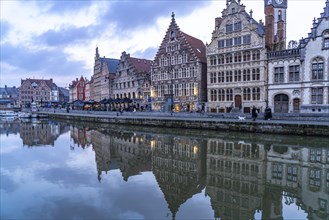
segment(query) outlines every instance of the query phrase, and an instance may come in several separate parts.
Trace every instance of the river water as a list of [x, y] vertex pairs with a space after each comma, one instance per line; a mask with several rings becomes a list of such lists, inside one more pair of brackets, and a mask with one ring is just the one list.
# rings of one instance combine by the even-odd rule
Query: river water
[[43, 120], [39, 121], [17, 121], [11, 122], [1, 122], [0, 146], [1, 158], [1, 219], [191, 219], [329, 219], [329, 144], [327, 138], [208, 131], [101, 125]]

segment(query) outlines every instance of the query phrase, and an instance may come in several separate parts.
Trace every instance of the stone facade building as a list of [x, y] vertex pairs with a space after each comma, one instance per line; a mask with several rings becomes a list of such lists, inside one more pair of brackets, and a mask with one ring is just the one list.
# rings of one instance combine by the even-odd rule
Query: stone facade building
[[137, 108], [147, 105], [148, 96], [150, 89], [150, 72], [152, 60], [149, 60], [131, 57], [129, 53], [123, 52], [120, 58], [120, 60], [115, 77], [112, 84], [113, 86], [112, 90], [113, 94], [112, 98], [117, 99], [122, 99], [127, 98], [132, 99]]
[[236, 0], [232, 0], [227, 2], [227, 7], [222, 12], [222, 17], [215, 18], [215, 29], [212, 34], [212, 39], [209, 45], [207, 45], [207, 82], [208, 96], [207, 111], [212, 112], [230, 112], [232, 109], [237, 112], [249, 112], [252, 105], [261, 110], [265, 108], [267, 96], [266, 89], [267, 78], [266, 63], [265, 36], [264, 23], [255, 21], [252, 16], [252, 11], [248, 14], [245, 10], [245, 6]]
[[206, 101], [207, 96], [206, 85], [206, 67], [205, 46], [202, 41], [187, 34], [181, 31], [176, 23], [174, 14], [173, 13], [171, 22], [153, 62], [151, 70], [151, 79], [152, 87], [151, 89], [152, 105], [153, 110], [158, 111], [191, 111], [203, 108], [203, 106]]
[[21, 80], [21, 82], [19, 98], [21, 105], [24, 106], [28, 105], [32, 102], [36, 102], [37, 105], [42, 106], [46, 104], [46, 103], [57, 102], [59, 101], [59, 93], [57, 85], [53, 83], [53, 79], [46, 80], [42, 79], [31, 79], [27, 78], [29, 79]]
[[112, 86], [111, 83], [115, 76], [116, 71], [119, 61], [120, 60], [105, 57], [101, 58], [99, 54], [98, 47], [96, 48], [95, 61], [94, 67], [93, 82], [93, 93], [91, 93], [91, 99], [95, 100], [96, 101], [100, 101], [104, 99], [108, 99], [113, 92], [109, 90], [113, 87]]
[[[283, 113], [293, 112], [310, 113], [329, 113], [329, 1], [326, 0], [324, 11], [318, 19], [314, 19], [311, 31], [306, 38], [300, 39], [299, 44], [283, 51], [281, 46], [279, 50], [267, 43], [269, 49], [268, 58], [268, 71], [269, 77], [268, 92], [269, 106], [274, 107], [274, 112]], [[276, 4], [268, 4], [266, 7], [266, 13], [274, 12], [278, 5]], [[280, 14], [277, 9], [273, 16], [280, 19]], [[281, 4], [286, 5], [287, 0]], [[281, 21], [285, 18], [281, 16]], [[266, 15], [267, 18], [271, 16]]]

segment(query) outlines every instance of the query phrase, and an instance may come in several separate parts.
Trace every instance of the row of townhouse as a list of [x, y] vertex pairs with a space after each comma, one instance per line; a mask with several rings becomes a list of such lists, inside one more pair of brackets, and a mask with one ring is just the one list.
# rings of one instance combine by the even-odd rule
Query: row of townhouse
[[262, 21], [257, 22], [252, 18], [253, 12], [247, 13], [244, 6], [239, 1], [231, 0], [223, 11], [221, 17], [215, 19], [215, 29], [212, 34], [212, 41], [207, 47], [207, 78], [208, 101], [207, 109], [212, 112], [225, 112], [232, 107], [242, 112], [249, 112], [251, 107], [255, 106], [261, 110], [268, 106], [276, 112], [286, 113], [291, 112], [329, 112], [329, 76], [328, 72], [329, 66], [329, 0], [326, 1], [324, 11], [318, 19], [314, 19], [311, 32], [307, 37], [300, 40], [299, 44], [290, 41], [288, 50], [285, 46], [286, 42], [287, 8], [288, 0], [264, 1], [265, 25]]
[[19, 96], [18, 101], [19, 99], [20, 106], [27, 107], [33, 102], [34, 102], [39, 106], [58, 105], [69, 101], [68, 90], [64, 88], [57, 86], [53, 81], [53, 79], [32, 79], [28, 78], [21, 81], [21, 85], [19, 89]]
[[268, 106], [276, 112], [284, 113], [293, 112], [313, 112], [329, 113], [329, 0], [326, 0], [324, 10], [318, 19], [314, 19], [311, 31], [306, 38], [302, 38], [299, 43], [290, 40], [287, 50], [286, 33], [288, 0], [264, 0], [265, 24], [261, 21], [257, 22], [253, 17], [253, 12], [246, 12], [245, 7], [240, 0], [227, 0], [226, 8], [222, 12], [221, 17], [215, 18], [215, 28], [212, 33], [211, 42], [206, 45], [200, 40], [181, 31], [176, 22], [174, 12], [171, 21], [153, 61], [139, 58], [135, 58], [124, 52], [119, 59], [101, 58], [97, 47], [95, 58], [94, 73], [90, 81], [84, 80], [84, 95], [80, 97], [72, 95], [72, 101], [75, 99], [100, 101], [104, 99], [130, 99], [142, 106], [151, 106], [154, 111], [189, 111], [228, 112], [232, 111], [248, 113], [253, 105], [261, 111]]

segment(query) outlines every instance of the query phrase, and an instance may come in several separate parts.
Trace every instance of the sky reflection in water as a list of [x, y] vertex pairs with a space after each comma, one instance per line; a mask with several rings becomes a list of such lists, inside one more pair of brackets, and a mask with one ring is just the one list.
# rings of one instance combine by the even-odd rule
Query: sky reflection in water
[[[325, 148], [324, 139], [312, 138], [308, 141], [280, 136], [264, 136], [255, 138], [248, 134], [236, 134], [202, 133], [198, 131], [187, 131], [152, 129], [125, 127], [112, 127], [95, 130], [86, 126], [57, 123], [45, 121], [35, 124], [1, 124], [1, 219], [33, 219], [37, 218], [48, 219], [172, 219], [172, 213], [176, 218], [192, 219], [237, 218], [242, 219], [253, 218], [257, 219], [283, 216], [284, 219], [306, 219], [308, 215], [316, 216], [320, 219], [328, 218], [329, 166], [329, 148]], [[310, 143], [314, 144], [323, 156], [322, 166], [315, 162], [310, 164], [310, 156], [313, 152]], [[320, 173], [320, 188], [316, 183], [308, 181], [314, 167], [316, 168], [314, 181], [318, 181], [316, 177]], [[312, 210], [310, 214], [301, 209]], [[253, 169], [257, 170], [256, 174], [249, 171]], [[236, 171], [225, 172], [229, 168]], [[12, 132], [18, 129], [20, 133]]]

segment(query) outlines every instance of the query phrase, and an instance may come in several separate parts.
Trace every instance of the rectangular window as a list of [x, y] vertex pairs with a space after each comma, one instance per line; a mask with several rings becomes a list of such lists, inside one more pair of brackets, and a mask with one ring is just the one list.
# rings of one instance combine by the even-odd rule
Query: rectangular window
[[279, 83], [284, 82], [284, 67], [275, 67], [274, 70], [274, 83]]
[[217, 101], [217, 90], [211, 90], [211, 101]]
[[225, 40], [219, 40], [218, 43], [218, 48], [224, 48], [225, 46]]
[[240, 22], [236, 22], [238, 23], [234, 23], [234, 31], [241, 31], [242, 29], [242, 23]]
[[232, 32], [233, 30], [233, 24], [226, 24], [226, 33]]
[[297, 167], [294, 167], [289, 165], [287, 168], [287, 179], [288, 181], [297, 182]]
[[234, 45], [241, 45], [241, 37], [235, 37], [234, 40]]
[[311, 103], [314, 104], [323, 104], [323, 92], [324, 92], [322, 87], [317, 87], [319, 88], [312, 88], [311, 91]]
[[219, 89], [218, 92], [218, 101], [225, 101], [225, 90], [221, 89]]
[[232, 82], [233, 80], [233, 72], [231, 71], [226, 71], [226, 82]]
[[299, 65], [295, 65], [293, 66], [289, 66], [289, 80], [290, 82], [294, 82], [299, 81], [300, 67]]
[[329, 49], [329, 38], [324, 38], [323, 49]]
[[225, 82], [225, 73], [223, 72], [218, 72], [218, 83]]
[[321, 162], [321, 157], [322, 153], [320, 149], [311, 149], [310, 152], [310, 162]]
[[251, 35], [245, 35], [247, 36], [243, 36], [243, 44], [250, 44], [251, 40]]
[[230, 47], [233, 46], [233, 39], [226, 39], [226, 47]]
[[322, 62], [315, 62], [317, 63], [313, 63], [312, 66], [312, 80], [322, 80], [323, 78], [324, 63]]
[[282, 173], [283, 167], [282, 169], [282, 164], [276, 164], [274, 163], [272, 167], [272, 177], [275, 179], [282, 179]]
[[226, 92], [226, 101], [233, 101], [233, 90], [231, 89], [227, 89]]
[[215, 71], [214, 73], [210, 73], [210, 83], [216, 83], [217, 75]]
[[313, 190], [319, 190], [321, 185], [321, 171], [319, 170], [314, 169], [310, 169], [309, 174], [309, 184], [311, 188], [312, 186]]

